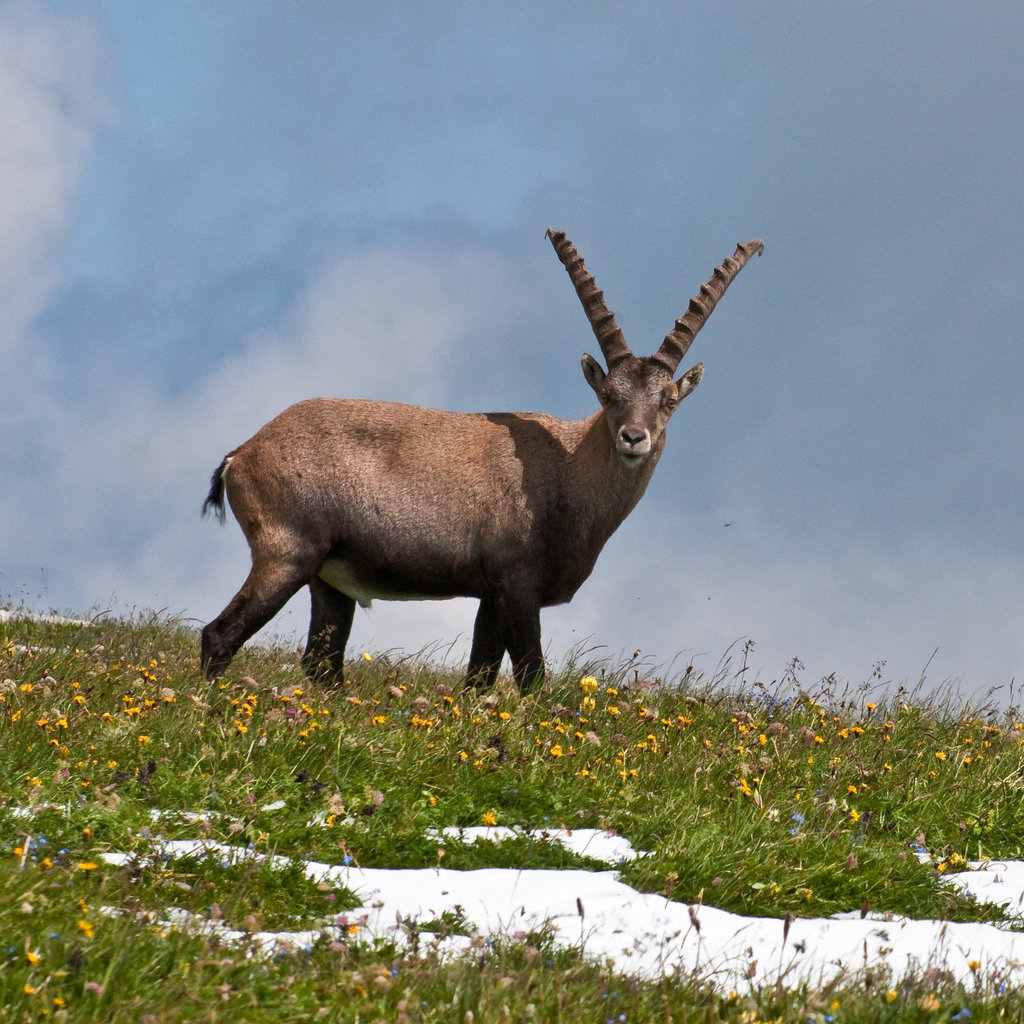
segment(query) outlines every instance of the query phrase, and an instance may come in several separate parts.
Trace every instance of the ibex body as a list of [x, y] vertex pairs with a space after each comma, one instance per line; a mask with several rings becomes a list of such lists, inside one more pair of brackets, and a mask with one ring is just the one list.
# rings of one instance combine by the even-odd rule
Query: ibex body
[[654, 356], [640, 359], [632, 355], [583, 262], [562, 232], [547, 233], [570, 274], [606, 358], [608, 373], [588, 354], [581, 361], [602, 408], [589, 418], [573, 422], [535, 413], [459, 414], [378, 401], [314, 399], [290, 407], [226, 457], [214, 475], [203, 513], [213, 506], [223, 518], [225, 492], [250, 545], [253, 565], [248, 578], [224, 611], [202, 630], [202, 664], [210, 678], [220, 674], [243, 643], [270, 620], [299, 588], [310, 587], [313, 608], [305, 658], [308, 671], [340, 674], [356, 605], [374, 600], [432, 599], [465, 596], [480, 599], [466, 678], [485, 685], [494, 681], [506, 651], [522, 689], [543, 674], [539, 609], [568, 601], [589, 575], [604, 544], [642, 496], [665, 445], [665, 425], [679, 403], [701, 381], [702, 363], [673, 380], [679, 361], [735, 275], [762, 246], [759, 239], [742, 246], [717, 270]]

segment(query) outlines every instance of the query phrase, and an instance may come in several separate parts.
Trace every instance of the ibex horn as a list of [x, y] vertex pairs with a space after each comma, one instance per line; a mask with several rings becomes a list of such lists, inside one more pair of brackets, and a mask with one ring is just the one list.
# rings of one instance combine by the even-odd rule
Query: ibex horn
[[615, 320], [615, 314], [607, 308], [602, 291], [597, 288], [594, 278], [586, 269], [583, 259], [571, 241], [567, 239], [565, 232], [548, 229], [547, 236], [551, 241], [559, 258], [566, 269], [587, 315], [609, 370], [618, 363], [632, 355]]
[[712, 278], [700, 287], [700, 295], [691, 299], [686, 313], [676, 321], [675, 328], [665, 338], [657, 353], [651, 357], [674, 373], [696, 336], [712, 313], [717, 303], [740, 271], [755, 254], [760, 255], [764, 247], [762, 239], [755, 239], [746, 243], [739, 243], [733, 256], [725, 259], [722, 265], [716, 267]]

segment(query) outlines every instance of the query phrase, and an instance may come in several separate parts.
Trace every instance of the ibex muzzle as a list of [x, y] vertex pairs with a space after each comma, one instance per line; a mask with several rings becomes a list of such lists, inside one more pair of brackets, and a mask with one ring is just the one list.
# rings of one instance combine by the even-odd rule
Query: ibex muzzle
[[304, 660], [309, 673], [340, 676], [356, 603], [368, 606], [373, 599], [400, 600], [472, 597], [479, 600], [467, 673], [468, 682], [490, 686], [508, 652], [516, 681], [523, 690], [544, 676], [539, 609], [569, 601], [590, 573], [605, 542], [641, 498], [665, 445], [665, 423], [704, 375], [701, 363], [674, 380], [678, 364], [736, 274], [764, 246], [759, 239], [741, 245], [720, 265], [652, 357], [634, 357], [578, 252], [562, 231], [547, 233], [567, 270], [597, 338], [608, 372], [590, 354], [581, 357], [584, 374], [602, 408], [584, 421], [567, 421], [536, 413], [459, 414], [378, 401], [316, 399], [292, 405], [224, 459], [214, 474], [203, 512], [214, 509], [223, 521], [225, 493], [251, 547], [252, 569], [242, 587], [222, 613], [203, 629], [201, 659], [208, 678], [221, 674], [239, 648], [306, 585], [311, 590], [311, 622]]

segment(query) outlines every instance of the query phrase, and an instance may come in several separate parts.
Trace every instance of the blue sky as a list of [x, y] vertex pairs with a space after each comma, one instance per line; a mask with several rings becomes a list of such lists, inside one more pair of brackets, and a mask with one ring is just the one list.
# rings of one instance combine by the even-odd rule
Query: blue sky
[[[164, 609], [203, 622], [218, 612], [244, 578], [248, 559], [241, 531], [198, 521], [197, 510], [218, 460], [290, 402], [313, 395], [378, 397], [465, 410], [535, 409], [576, 419], [594, 407], [577, 360], [595, 342], [543, 230], [561, 226], [580, 247], [635, 351], [653, 351], [696, 289], [740, 238], [764, 237], [766, 255], [746, 269], [691, 351], [708, 373], [669, 426], [669, 446], [645, 499], [614, 537], [576, 600], [543, 616], [546, 645], [556, 663], [577, 643], [712, 670], [734, 640], [753, 638], [752, 666], [770, 681], [798, 656], [805, 682], [832, 672], [853, 685], [871, 677], [914, 683], [931, 656], [930, 683], [959, 678], [968, 693], [1008, 685], [1024, 664], [1022, 426], [1019, 296], [1024, 268], [1021, 186], [1024, 15], [1016, 4], [677, 4], [374, 5], [268, 2], [141, 5], [113, 0], [0, 2], [0, 355], [6, 388], [0, 415], [0, 598], [44, 609]], [[433, 641], [457, 660], [465, 652], [474, 609], [462, 602], [379, 606], [357, 616], [353, 647], [414, 650]], [[304, 597], [288, 607], [273, 628], [288, 635], [305, 629]]]

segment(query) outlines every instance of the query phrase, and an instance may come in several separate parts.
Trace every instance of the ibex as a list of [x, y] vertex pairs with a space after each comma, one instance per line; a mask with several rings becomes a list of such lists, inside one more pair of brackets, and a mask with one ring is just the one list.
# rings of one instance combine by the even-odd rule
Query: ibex
[[269, 621], [302, 586], [310, 587], [312, 609], [304, 666], [310, 674], [340, 675], [357, 602], [367, 608], [373, 599], [410, 600], [465, 596], [479, 599], [466, 678], [475, 685], [493, 684], [506, 651], [521, 691], [544, 677], [539, 609], [569, 601], [589, 575], [604, 544], [641, 498], [664, 448], [666, 422], [703, 377], [701, 362], [674, 381], [677, 366], [735, 276], [764, 245], [759, 239], [742, 244], [715, 271], [652, 357], [634, 357], [584, 262], [563, 231], [546, 233], [568, 272], [604, 355], [608, 372], [588, 353], [581, 358], [583, 373], [602, 407], [585, 420], [566, 421], [538, 413], [460, 414], [380, 401], [315, 399], [292, 405], [224, 459], [213, 475], [203, 514], [213, 508], [224, 522], [224, 490], [251, 548], [252, 568], [244, 584], [221, 614], [202, 630], [201, 663], [209, 679], [221, 674], [242, 644]]

